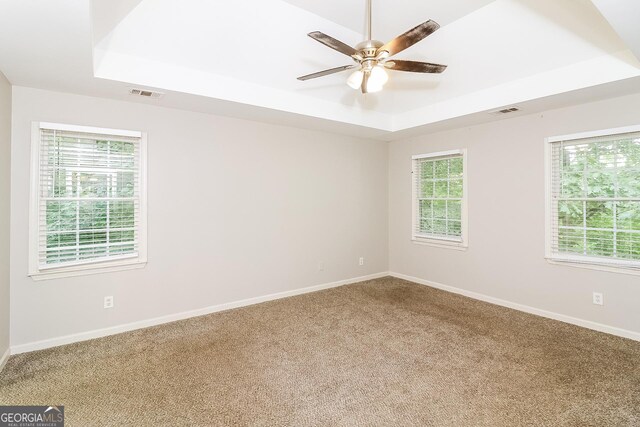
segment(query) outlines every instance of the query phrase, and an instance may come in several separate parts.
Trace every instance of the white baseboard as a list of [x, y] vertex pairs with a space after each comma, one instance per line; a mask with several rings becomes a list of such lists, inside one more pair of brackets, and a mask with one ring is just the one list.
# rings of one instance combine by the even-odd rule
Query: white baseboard
[[11, 353], [10, 348], [7, 348], [7, 349], [3, 355], [1, 356], [0, 357], [0, 372], [1, 372], [6, 364]]
[[314, 286], [257, 297], [242, 300], [164, 316], [106, 328], [53, 338], [45, 340], [12, 346], [9, 353], [16, 354], [30, 352], [107, 336], [190, 318], [227, 310], [298, 295], [341, 286], [388, 276], [388, 271]]
[[640, 341], [640, 332], [636, 332], [570, 316], [549, 311], [501, 299], [451, 286], [438, 283], [411, 276], [393, 272], [388, 272], [390, 276], [453, 293], [462, 295], [474, 299], [513, 309], [551, 319], [610, 334], [638, 341]]

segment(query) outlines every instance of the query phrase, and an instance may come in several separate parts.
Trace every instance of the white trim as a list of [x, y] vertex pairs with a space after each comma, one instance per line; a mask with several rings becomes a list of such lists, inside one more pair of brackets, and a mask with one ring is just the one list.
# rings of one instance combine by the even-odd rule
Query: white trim
[[554, 265], [572, 267], [600, 271], [623, 274], [632, 275], [640, 275], [640, 269], [636, 268], [625, 268], [624, 266], [620, 266], [606, 265], [594, 263], [589, 263], [567, 260], [563, 260], [559, 258], [547, 258], [547, 263]]
[[[29, 257], [28, 276], [37, 281], [60, 278], [144, 268], [147, 261], [147, 142], [147, 132], [123, 130], [41, 122], [32, 122], [31, 143], [31, 153], [29, 227]], [[75, 265], [61, 266], [54, 266], [44, 269], [40, 267], [38, 257], [39, 243], [40, 162], [40, 129], [49, 129], [131, 137], [139, 138], [139, 180], [138, 184], [140, 196], [139, 207], [139, 222], [137, 226], [138, 238], [138, 249], [136, 258], [124, 259], [102, 259]]]
[[462, 238], [453, 238], [445, 236], [432, 235], [417, 233], [414, 236], [416, 240], [434, 240], [443, 244], [454, 244], [463, 243]]
[[403, 274], [394, 272], [389, 272], [390, 276], [398, 278], [445, 291], [461, 295], [474, 299], [505, 307], [531, 314], [571, 324], [593, 330], [637, 341], [640, 341], [640, 332], [633, 331], [603, 324], [562, 314], [549, 311], [513, 302], [471, 291]]
[[412, 238], [412, 243], [419, 245], [427, 246], [439, 248], [450, 249], [460, 251], [468, 251], [468, 246], [460, 242], [456, 242], [440, 241], [436, 238], [430, 239], [422, 238], [424, 239], [416, 238]]
[[545, 258], [550, 259], [552, 256], [552, 244], [553, 240], [551, 222], [552, 198], [552, 155], [551, 142], [548, 138], [545, 139], [544, 152], [544, 165], [545, 205]]
[[414, 155], [412, 156], [412, 160], [416, 160], [428, 158], [434, 158], [451, 156], [461, 154], [465, 155], [464, 154], [464, 150], [460, 149], [457, 149], [453, 150], [439, 152]]
[[5, 352], [1, 357], [0, 355], [0, 372], [2, 371], [6, 364], [11, 354], [10, 348], [7, 348]]
[[[469, 210], [468, 205], [468, 159], [467, 148], [425, 154], [413, 155], [411, 161], [411, 195], [412, 203], [411, 240], [413, 243], [440, 248], [461, 250], [465, 250], [469, 247], [468, 214]], [[422, 236], [415, 234], [416, 226], [418, 220], [417, 215], [417, 191], [415, 174], [419, 172], [416, 169], [416, 160], [451, 156], [460, 155], [463, 161], [463, 191], [461, 217], [461, 236], [459, 241], [436, 236], [430, 237]]]
[[57, 268], [51, 271], [46, 271], [28, 274], [35, 281], [42, 281], [63, 278], [99, 274], [145, 268], [147, 262], [140, 262], [137, 258], [133, 260], [106, 262], [88, 264], [84, 264], [79, 266], [70, 267], [63, 269]]
[[148, 204], [148, 136], [146, 132], [141, 132], [139, 149], [140, 153], [139, 174], [139, 182], [140, 202], [139, 211], [140, 221], [138, 225], [138, 238], [139, 242], [138, 249], [138, 261], [142, 264], [146, 264], [148, 257], [147, 253], [148, 233], [148, 219], [147, 215], [148, 209], [147, 202]]
[[40, 148], [40, 123], [36, 122], [32, 122], [31, 143], [30, 181], [29, 214], [29, 252], [28, 275], [33, 275], [38, 273], [38, 268], [39, 262], [38, 258], [39, 238], [39, 203], [40, 181], [40, 170], [39, 166]]
[[604, 129], [598, 130], [557, 136], [549, 137], [544, 140], [549, 143], [584, 139], [605, 136], [622, 134], [640, 132], [640, 125], [633, 125], [635, 126], [619, 127], [620, 128]]
[[139, 131], [135, 131], [115, 129], [88, 126], [84, 126], [65, 124], [42, 122], [40, 122], [38, 128], [43, 129], [67, 131], [87, 133], [129, 137], [138, 138], [142, 138], [143, 133]]
[[287, 291], [221, 304], [193, 310], [125, 324], [69, 335], [33, 342], [11, 346], [11, 354], [17, 354], [40, 350], [126, 332], [204, 315], [279, 299], [308, 293], [388, 276], [388, 271], [379, 273], [323, 284]]

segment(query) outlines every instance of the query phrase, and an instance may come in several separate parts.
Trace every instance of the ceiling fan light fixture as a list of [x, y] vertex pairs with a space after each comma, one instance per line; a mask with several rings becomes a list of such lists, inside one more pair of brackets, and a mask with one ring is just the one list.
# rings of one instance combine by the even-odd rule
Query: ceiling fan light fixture
[[385, 85], [388, 80], [388, 75], [382, 66], [378, 65], [373, 67], [370, 74], [369, 81], [370, 86], [376, 86], [374, 87], [380, 86], [381, 88]]
[[383, 86], [381, 85], [377, 85], [370, 83], [372, 82], [367, 82], [366, 92], [369, 93], [373, 93], [380, 92], [383, 88]]
[[361, 87], [364, 76], [364, 74], [361, 70], [357, 70], [351, 74], [347, 81], [347, 84], [352, 88], [357, 90]]
[[328, 47], [351, 58], [357, 64], [337, 67], [299, 77], [298, 80], [308, 80], [356, 68], [358, 69], [347, 78], [347, 84], [354, 89], [361, 89], [363, 94], [381, 91], [388, 79], [388, 75], [385, 69], [399, 71], [421, 73], [442, 73], [447, 67], [443, 65], [417, 61], [401, 60], [389, 60], [389, 58], [401, 52], [424, 39], [438, 29], [439, 25], [430, 19], [398, 36], [386, 44], [372, 38], [371, 27], [371, 6], [372, 0], [367, 0], [367, 16], [366, 40], [352, 47], [338, 40], [319, 31], [310, 32], [308, 36]]
[[380, 78], [372, 78], [373, 73], [369, 73], [369, 77], [366, 81], [366, 85], [365, 90], [366, 93], [374, 93], [382, 91], [384, 84]]

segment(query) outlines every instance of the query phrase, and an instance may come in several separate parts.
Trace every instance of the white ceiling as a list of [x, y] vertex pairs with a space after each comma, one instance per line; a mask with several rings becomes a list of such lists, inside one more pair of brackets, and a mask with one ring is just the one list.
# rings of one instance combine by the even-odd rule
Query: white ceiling
[[383, 92], [364, 96], [346, 86], [347, 72], [305, 82], [296, 81], [297, 76], [350, 63], [350, 59], [306, 37], [307, 32], [320, 30], [352, 45], [362, 40], [364, 0], [247, 0], [240, 2], [217, 0], [75, 0], [0, 0], [0, 68], [13, 84], [99, 96], [135, 100], [125, 94], [129, 86], [156, 88], [168, 94], [158, 101], [141, 101], [167, 106], [392, 139], [389, 133], [419, 129], [472, 117], [474, 121], [495, 119], [484, 112], [513, 104], [543, 108], [564, 104], [579, 91], [603, 98], [609, 92], [592, 89], [606, 87], [640, 91], [640, 73], [640, 61], [633, 55], [636, 28], [607, 20], [590, 0], [393, 0], [374, 0], [374, 37], [386, 41], [425, 20], [434, 18], [443, 28], [397, 57], [448, 64], [449, 68], [441, 76], [394, 72]]
[[636, 0], [618, 0], [614, 1], [608, 0], [593, 0], [593, 2], [603, 15], [612, 25], [623, 40], [634, 53], [637, 58], [640, 58], [640, 41], [638, 21], [640, 17], [640, 1]]
[[[492, 3], [494, 0], [434, 0], [425, 1], [407, 0], [372, 0], [372, 38], [385, 42], [424, 21], [431, 18], [437, 21], [441, 26], [445, 26], [480, 8]], [[364, 40], [366, 0], [344, 0], [340, 1], [332, 0], [319, 1], [315, 0], [285, 0], [286, 2], [317, 15], [346, 28], [353, 30], [361, 37], [356, 42]]]

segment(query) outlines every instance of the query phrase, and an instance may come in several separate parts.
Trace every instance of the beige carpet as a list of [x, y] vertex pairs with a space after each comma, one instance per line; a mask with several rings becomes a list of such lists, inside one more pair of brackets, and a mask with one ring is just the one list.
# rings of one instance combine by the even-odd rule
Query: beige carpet
[[248, 425], [264, 426], [640, 426], [640, 344], [454, 295], [397, 279], [385, 278], [257, 305], [101, 339], [13, 357], [0, 375], [0, 404], [64, 404], [68, 426]]

